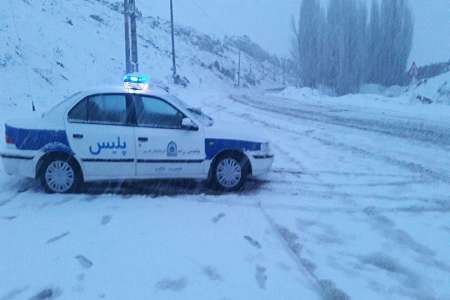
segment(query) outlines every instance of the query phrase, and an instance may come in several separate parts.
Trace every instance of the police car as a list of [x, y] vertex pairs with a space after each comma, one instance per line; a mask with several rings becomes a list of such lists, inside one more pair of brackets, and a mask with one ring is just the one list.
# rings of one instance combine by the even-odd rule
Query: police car
[[9, 121], [5, 125], [5, 148], [1, 155], [6, 173], [39, 179], [47, 192], [54, 193], [68, 193], [76, 191], [84, 182], [126, 180], [187, 178], [208, 180], [212, 187], [225, 191], [235, 191], [240, 189], [248, 177], [262, 175], [270, 170], [274, 158], [267, 141], [257, 137], [249, 137], [239, 133], [240, 130], [226, 130], [214, 124], [213, 120], [200, 110], [191, 108], [177, 98], [163, 93], [155, 92], [148, 88], [146, 76], [133, 74], [124, 77], [124, 86], [97, 89], [76, 93], [37, 119]]

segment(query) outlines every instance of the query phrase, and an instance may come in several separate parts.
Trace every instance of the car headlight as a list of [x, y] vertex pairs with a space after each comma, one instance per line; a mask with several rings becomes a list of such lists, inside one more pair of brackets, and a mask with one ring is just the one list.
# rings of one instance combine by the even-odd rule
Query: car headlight
[[265, 154], [270, 154], [271, 149], [270, 148], [270, 143], [262, 143], [261, 146], [261, 152]]

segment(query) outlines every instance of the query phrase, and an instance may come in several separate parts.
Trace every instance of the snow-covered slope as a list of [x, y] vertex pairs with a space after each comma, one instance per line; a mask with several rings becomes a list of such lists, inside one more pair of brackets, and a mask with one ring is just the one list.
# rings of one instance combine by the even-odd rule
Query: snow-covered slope
[[[38, 107], [46, 107], [69, 93], [90, 86], [119, 83], [124, 72], [124, 50], [122, 1], [89, 0], [55, 1], [57, 0], [39, 1], [7, 1], [5, 9], [0, 10], [0, 33], [2, 40], [0, 47], [0, 104], [4, 107], [15, 105], [29, 104], [32, 98]], [[180, 75], [186, 77], [192, 86], [223, 87], [232, 86], [237, 66], [238, 51], [233, 40], [219, 40], [188, 27], [176, 26], [177, 41], [178, 69]], [[155, 85], [167, 86], [171, 80], [171, 64], [169, 23], [162, 19], [143, 14], [138, 23], [139, 43], [139, 52], [141, 71], [150, 74]], [[277, 76], [277, 68], [273, 63], [251, 53], [242, 54], [242, 83], [247, 84], [270, 84]]]

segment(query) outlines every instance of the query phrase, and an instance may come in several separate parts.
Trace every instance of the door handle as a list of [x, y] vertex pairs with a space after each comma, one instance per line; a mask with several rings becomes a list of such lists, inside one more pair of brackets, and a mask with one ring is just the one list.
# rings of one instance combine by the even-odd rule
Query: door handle
[[149, 139], [146, 137], [139, 137], [138, 140], [140, 142], [148, 142]]
[[84, 136], [81, 134], [73, 134], [73, 138], [76, 139], [83, 139]]

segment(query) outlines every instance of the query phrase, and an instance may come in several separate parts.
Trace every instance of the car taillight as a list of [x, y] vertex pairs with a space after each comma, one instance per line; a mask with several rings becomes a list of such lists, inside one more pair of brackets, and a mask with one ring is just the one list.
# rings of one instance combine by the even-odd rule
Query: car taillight
[[5, 140], [7, 145], [8, 144], [14, 144], [14, 142], [12, 138], [6, 135]]

